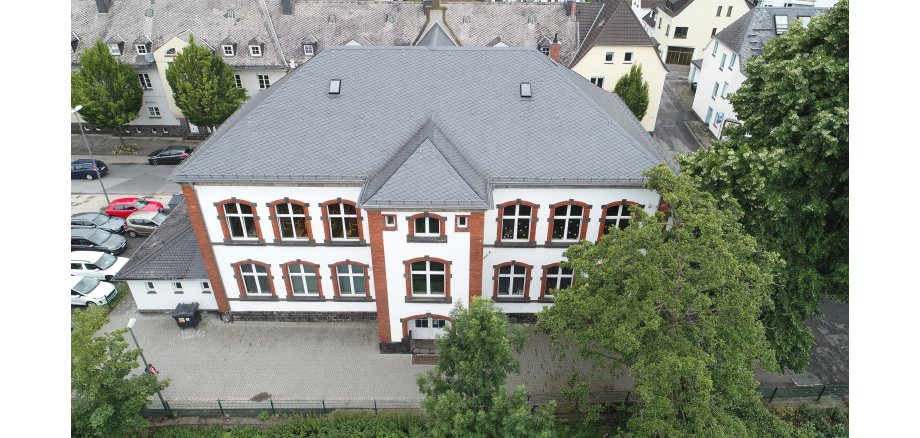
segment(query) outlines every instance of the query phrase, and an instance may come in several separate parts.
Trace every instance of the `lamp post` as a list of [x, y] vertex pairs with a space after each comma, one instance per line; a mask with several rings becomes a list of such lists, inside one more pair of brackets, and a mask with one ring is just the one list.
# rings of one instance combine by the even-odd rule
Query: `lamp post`
[[[133, 329], [136, 323], [136, 318], [131, 318], [127, 324], [127, 327], [136, 347], [140, 351], [140, 356], [144, 365], [145, 373], [149, 368], [148, 364], [141, 348], [134, 334]], [[162, 405], [164, 409], [168, 412], [170, 409], [159, 389], [157, 389], [157, 394]]]
[[102, 178], [92, 152], [84, 131], [82, 123], [82, 119], [79, 112], [83, 107], [81, 104], [72, 109], [72, 114], [75, 114], [77, 118], [80, 132], [91, 159], [94, 170], [95, 168], [96, 175], [101, 187], [106, 200], [106, 205], [110, 205], [110, 201], [103, 183]]

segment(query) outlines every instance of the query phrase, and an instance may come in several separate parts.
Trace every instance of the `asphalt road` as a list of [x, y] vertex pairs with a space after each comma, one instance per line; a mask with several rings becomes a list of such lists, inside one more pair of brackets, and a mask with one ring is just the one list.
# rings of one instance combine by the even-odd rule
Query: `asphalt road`
[[[109, 173], [102, 178], [106, 191], [110, 194], [124, 195], [177, 193], [181, 190], [178, 184], [166, 181], [168, 177], [176, 167], [175, 165], [119, 164], [109, 164]], [[98, 180], [71, 179], [71, 194], [103, 194]]]

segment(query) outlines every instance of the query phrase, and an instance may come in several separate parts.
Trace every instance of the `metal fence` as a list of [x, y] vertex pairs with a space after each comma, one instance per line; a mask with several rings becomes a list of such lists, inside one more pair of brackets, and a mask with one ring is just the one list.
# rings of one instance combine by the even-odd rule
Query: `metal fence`
[[[238, 400], [191, 401], [185, 400], [166, 401], [165, 407], [158, 400], [150, 402], [144, 411], [144, 415], [152, 417], [159, 416], [228, 416], [251, 417], [257, 416], [264, 412], [274, 415], [279, 414], [326, 414], [336, 410], [360, 410], [377, 413], [381, 411], [421, 411], [421, 400], [269, 400], [264, 401]], [[798, 387], [761, 387], [757, 389], [768, 403], [776, 399], [801, 398], [814, 399], [819, 402], [823, 397], [848, 395], [848, 385], [818, 385]], [[637, 399], [636, 393], [629, 391], [608, 391], [592, 394], [591, 401], [608, 405], [635, 403]], [[555, 399], [558, 407], [575, 407], [574, 403], [566, 401], [562, 394], [534, 394], [528, 396], [528, 403], [533, 406], [543, 406]]]

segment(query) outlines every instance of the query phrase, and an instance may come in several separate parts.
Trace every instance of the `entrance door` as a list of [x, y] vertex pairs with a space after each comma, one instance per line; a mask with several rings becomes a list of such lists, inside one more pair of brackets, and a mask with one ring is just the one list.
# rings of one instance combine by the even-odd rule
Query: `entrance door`
[[665, 63], [667, 64], [686, 65], [690, 65], [694, 49], [689, 47], [670, 47], [669, 45]]
[[448, 321], [444, 319], [434, 318], [416, 318], [410, 329], [412, 333], [412, 339], [435, 339], [444, 335], [448, 326]]

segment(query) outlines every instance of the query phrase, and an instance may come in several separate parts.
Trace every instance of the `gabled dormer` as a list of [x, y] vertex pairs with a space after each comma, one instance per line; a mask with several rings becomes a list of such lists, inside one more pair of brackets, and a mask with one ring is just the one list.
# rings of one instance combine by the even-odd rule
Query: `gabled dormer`
[[303, 52], [304, 56], [308, 59], [315, 55], [317, 49], [318, 41], [311, 33], [301, 40], [301, 45]]
[[237, 48], [237, 41], [230, 36], [228, 36], [219, 43], [221, 52], [220, 52], [223, 57], [232, 57], [236, 56]]
[[503, 40], [501, 36], [496, 36], [496, 37], [489, 41], [486, 45], [488, 47], [509, 47], [507, 43]]
[[249, 49], [249, 53], [251, 57], [262, 57], [264, 52], [265, 43], [258, 37], [253, 37], [247, 44]]
[[152, 52], [151, 47], [152, 41], [148, 37], [144, 36], [139, 36], [133, 43], [134, 49], [137, 55], [144, 56]]
[[537, 43], [537, 47], [540, 52], [547, 56], [551, 55], [550, 54], [550, 46], [552, 42], [549, 38], [545, 36], [541, 36]]
[[343, 45], [350, 45], [371, 46], [370, 42], [363, 37], [359, 35], [354, 35], [347, 39]]
[[105, 42], [109, 49], [110, 54], [117, 56], [119, 56], [123, 53], [124, 49], [125, 40], [119, 35], [115, 34], [106, 39]]

